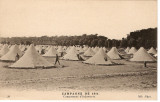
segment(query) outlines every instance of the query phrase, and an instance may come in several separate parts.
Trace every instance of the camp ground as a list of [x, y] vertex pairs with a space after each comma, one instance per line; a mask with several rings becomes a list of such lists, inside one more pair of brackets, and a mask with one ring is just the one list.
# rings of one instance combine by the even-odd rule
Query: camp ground
[[[75, 89], [77, 88], [81, 90], [86, 90], [87, 86], [91, 90], [112, 90], [114, 84], [114, 87], [118, 87], [123, 81], [128, 81], [124, 78], [129, 78], [128, 80], [133, 80], [127, 84], [116, 89], [121, 90], [125, 90], [123, 89], [125, 86], [126, 90], [137, 90], [137, 87], [139, 87], [139, 90], [144, 90], [144, 87], [146, 87], [146, 84], [141, 84], [141, 81], [138, 79], [144, 79], [151, 84], [148, 86], [148, 90], [154, 90], [156, 86], [156, 80], [153, 76], [157, 73], [155, 73], [157, 66], [157, 55], [153, 56], [149, 53], [154, 53], [155, 51], [152, 47], [148, 52], [144, 47], [140, 47], [136, 52], [133, 46], [130, 50], [129, 47], [123, 48], [111, 47], [113, 48], [97, 47], [85, 47], [67, 46], [66, 48], [63, 46], [57, 46], [49, 45], [46, 47], [42, 47], [45, 45], [37, 45], [39, 46], [33, 44], [29, 45], [19, 45], [15, 44], [8, 48], [7, 45], [1, 45], [2, 52], [6, 52], [0, 59], [1, 68], [0, 72], [3, 77], [1, 77], [1, 85], [4, 87], [9, 87], [16, 88], [21, 89], [25, 88], [30, 89], [34, 89], [47, 90], [43, 89], [48, 87], [52, 90], [58, 89], [65, 90], [65, 88], [58, 88], [63, 86], [68, 87], [72, 87]], [[93, 84], [88, 84], [91, 82], [87, 79], [85, 79], [85, 83], [90, 85], [81, 84], [84, 82], [83, 77], [92, 78], [96, 78], [91, 81], [99, 81]], [[104, 78], [107, 85], [108, 86], [100, 85], [102, 87], [95, 87], [103, 80], [99, 80], [99, 78]], [[73, 83], [69, 85], [64, 81], [58, 78], [66, 78], [68, 77], [72, 77], [75, 79], [64, 79], [70, 81]], [[108, 84], [109, 79], [112, 78], [117, 82]], [[56, 59], [56, 55], [58, 55], [60, 64], [58, 62], [55, 64]], [[44, 50], [45, 54], [41, 54], [39, 48]], [[129, 86], [134, 84], [138, 85], [130, 88]], [[26, 48], [26, 51], [22, 51], [23, 48]], [[60, 56], [59, 53], [63, 53], [63, 56]], [[131, 54], [132, 52], [133, 56], [127, 56]], [[122, 51], [125, 54], [121, 55]], [[76, 82], [77, 78], [80, 81]], [[151, 79], [147, 77], [152, 76]], [[20, 56], [17, 58], [17, 54]], [[40, 81], [43, 80], [43, 83]], [[56, 82], [57, 84], [53, 84]], [[24, 82], [21, 84], [19, 83]], [[70, 90], [69, 88], [66, 89]], [[75, 87], [72, 86], [77, 86]]]
[[[44, 44], [36, 44], [36, 42], [31, 43], [27, 44], [17, 44], [19, 43], [11, 44], [0, 44], [0, 80], [0, 88], [9, 88], [19, 90], [28, 90], [51, 91], [70, 91], [75, 90], [86, 91], [97, 91], [101, 92], [103, 90], [104, 92], [113, 90], [123, 92], [129, 92], [132, 90], [136, 92], [148, 91], [151, 92], [157, 90], [157, 60], [158, 54], [155, 46], [132, 46], [122, 46], [122, 40], [119, 45], [112, 43], [112, 46], [108, 45], [110, 40], [106, 40], [107, 43], [103, 45], [103, 43], [95, 45], [66, 45]], [[99, 36], [96, 35], [98, 39]]]
[[0, 0], [0, 100], [156, 100], [158, 95], [157, 93], [158, 85], [157, 77], [158, 75], [158, 46], [157, 7], [157, 0]]

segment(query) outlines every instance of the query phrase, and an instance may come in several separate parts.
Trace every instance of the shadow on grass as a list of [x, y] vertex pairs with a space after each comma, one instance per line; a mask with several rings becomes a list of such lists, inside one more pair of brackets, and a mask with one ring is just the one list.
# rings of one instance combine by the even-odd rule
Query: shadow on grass
[[108, 64], [93, 64], [81, 62], [84, 64], [89, 65], [102, 66], [111, 66], [122, 65], [126, 65], [122, 63], [118, 63]]
[[[144, 63], [144, 61], [131, 61], [128, 59], [124, 60], [129, 62], [136, 63]], [[157, 61], [146, 61], [146, 63], [157, 63]]]
[[63, 68], [68, 67], [63, 65], [61, 66], [57, 66], [45, 67], [33, 67], [35, 68], [29, 67], [21, 67], [17, 68], [19, 67], [14, 67], [4, 66], [4, 68], [13, 69], [27, 69], [25, 70], [30, 69], [52, 69], [59, 68]]
[[0, 62], [9, 63], [13, 63], [17, 61], [13, 61], [5, 60], [0, 60]]

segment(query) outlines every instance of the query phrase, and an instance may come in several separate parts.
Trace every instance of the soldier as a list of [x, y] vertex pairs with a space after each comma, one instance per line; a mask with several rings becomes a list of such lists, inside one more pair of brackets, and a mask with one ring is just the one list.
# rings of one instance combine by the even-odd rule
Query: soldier
[[19, 60], [19, 54], [17, 52], [16, 59]]
[[57, 53], [56, 55], [56, 57], [55, 66], [57, 62], [58, 62], [60, 66], [59, 57]]
[[144, 63], [144, 67], [147, 67], [147, 64], [145, 60]]
[[63, 52], [61, 52], [61, 57], [63, 57]]

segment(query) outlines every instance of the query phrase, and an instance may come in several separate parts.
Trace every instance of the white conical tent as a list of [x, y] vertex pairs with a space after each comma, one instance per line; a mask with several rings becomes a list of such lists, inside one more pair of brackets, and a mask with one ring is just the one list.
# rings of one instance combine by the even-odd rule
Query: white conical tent
[[107, 57], [107, 55], [101, 47], [98, 52], [92, 57], [85, 61], [84, 62], [84, 63], [93, 64], [106, 65], [108, 65], [113, 64], [113, 63], [109, 57], [108, 55]]
[[63, 47], [64, 51], [68, 48], [66, 46]]
[[68, 47], [65, 52], [66, 52], [67, 54], [70, 49], [70, 47]]
[[44, 53], [48, 52], [52, 46], [55, 50], [56, 50], [54, 46], [50, 45], [48, 47], [47, 45], [44, 49]]
[[81, 47], [76, 47], [77, 52], [80, 48]]
[[157, 54], [155, 54], [154, 57], [157, 57]]
[[37, 52], [39, 48], [39, 45], [36, 45], [35, 48]]
[[6, 44], [4, 45], [3, 45], [2, 49], [0, 51], [0, 56], [2, 56], [6, 54], [9, 50], [8, 46]]
[[62, 46], [59, 46], [57, 50], [59, 53], [64, 52], [65, 52]]
[[94, 47], [92, 47], [91, 48], [94, 52]]
[[79, 48], [79, 53], [84, 53], [84, 51], [82, 47]]
[[19, 47], [20, 50], [22, 47], [21, 43], [18, 47]]
[[122, 59], [122, 57], [118, 51], [116, 47], [112, 47], [112, 49], [106, 54], [112, 59]]
[[0, 44], [0, 51], [2, 49], [3, 45], [4, 44]]
[[151, 50], [148, 51], [148, 53], [154, 54], [158, 53], [157, 52], [153, 47], [149, 49]]
[[42, 50], [43, 48], [44, 50], [48, 48], [50, 46], [46, 45], [40, 45], [42, 46]]
[[20, 57], [24, 54], [22, 52], [17, 45], [12, 45], [14, 46], [11, 46], [10, 50], [3, 56], [0, 58], [0, 60], [7, 61], [16, 61], [16, 57], [18, 53], [19, 57]]
[[133, 54], [137, 52], [137, 49], [134, 47], [132, 47], [127, 54]]
[[103, 46], [103, 50], [106, 52], [108, 50], [104, 47]]
[[88, 47], [86, 46], [82, 49], [85, 51], [89, 50], [88, 49]]
[[30, 45], [30, 46], [22, 57], [16, 62], [12, 65], [9, 67], [18, 68], [37, 68], [42, 67], [43, 68], [55, 66], [51, 63], [50, 63], [37, 52], [33, 44]]
[[25, 45], [23, 45], [20, 50], [23, 51], [25, 51], [27, 49]]
[[24, 46], [28, 49], [30, 45], [26, 45]]
[[[50, 48], [54, 46], [49, 46], [46, 48], [45, 49], [46, 52], [49, 51]], [[54, 47], [54, 49], [55, 49], [55, 48]]]
[[13, 45], [8, 45], [8, 49], [9, 48]]
[[41, 53], [42, 49], [42, 46], [40, 45], [36, 47], [38, 48], [37, 49], [38, 53]]
[[149, 54], [142, 46], [134, 55], [133, 58], [130, 59], [130, 61], [140, 61], [138, 62], [145, 61], [149, 61], [153, 62], [157, 60]]
[[126, 53], [128, 53], [130, 49], [128, 46], [125, 50]]
[[96, 53], [89, 47], [87, 50], [86, 52], [85, 50], [84, 56], [92, 56]]
[[76, 49], [74, 48], [76, 47], [72, 47], [68, 52], [66, 55], [64, 55], [62, 59], [69, 60], [79, 60], [77, 55], [78, 53]]
[[92, 50], [96, 53], [99, 51], [99, 47], [96, 47]]
[[43, 56], [50, 57], [55, 57], [57, 55], [55, 54], [59, 54], [58, 53], [52, 45], [50, 48]]
[[54, 47], [57, 51], [58, 47], [58, 46], [54, 46]]

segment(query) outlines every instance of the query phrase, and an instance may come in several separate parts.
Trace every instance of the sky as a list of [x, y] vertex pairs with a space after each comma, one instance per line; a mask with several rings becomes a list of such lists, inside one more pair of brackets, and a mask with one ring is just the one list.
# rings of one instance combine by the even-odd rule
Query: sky
[[73, 35], [92, 34], [96, 34], [105, 36], [111, 39], [120, 39], [127, 36], [131, 32], [137, 30], [149, 28], [153, 28], [157, 27], [157, 1], [155, 0], [98, 0], [0, 0], [0, 37], [16, 37], [42, 36], [46, 35], [48, 36]]

